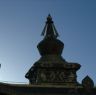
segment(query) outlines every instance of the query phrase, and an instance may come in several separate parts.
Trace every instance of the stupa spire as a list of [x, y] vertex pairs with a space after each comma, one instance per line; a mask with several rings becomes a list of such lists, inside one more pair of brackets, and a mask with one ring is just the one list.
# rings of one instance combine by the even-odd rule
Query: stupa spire
[[57, 38], [59, 35], [54, 25], [54, 21], [53, 23], [52, 18], [50, 14], [49, 14], [47, 18], [47, 20], [45, 26], [41, 35], [45, 36], [46, 39], [48, 37]]

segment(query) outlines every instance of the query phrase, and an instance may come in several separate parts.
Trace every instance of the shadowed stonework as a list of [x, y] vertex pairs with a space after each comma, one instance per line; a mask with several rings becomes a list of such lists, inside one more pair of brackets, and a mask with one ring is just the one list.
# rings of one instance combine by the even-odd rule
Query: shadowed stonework
[[52, 18], [49, 14], [44, 28], [42, 34], [44, 37], [42, 41], [37, 45], [37, 47], [41, 56], [41, 58], [36, 62], [33, 65], [26, 74], [25, 77], [29, 80], [29, 84], [10, 84], [0, 83], [0, 95], [2, 94], [3, 95], [96, 95], [96, 88], [94, 87], [94, 83], [92, 79], [88, 76], [85, 77], [82, 81], [82, 83], [78, 83], [77, 78], [77, 73], [76, 75], [77, 70], [79, 70], [81, 66], [80, 64], [72, 62], [67, 62], [62, 56], [62, 52], [64, 47], [64, 43], [59, 40], [58, 37], [59, 35], [56, 29], [52, 20]]

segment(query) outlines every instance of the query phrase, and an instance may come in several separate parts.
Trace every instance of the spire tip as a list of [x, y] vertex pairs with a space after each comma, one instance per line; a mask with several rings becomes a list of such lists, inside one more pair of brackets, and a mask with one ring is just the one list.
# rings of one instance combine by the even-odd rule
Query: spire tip
[[50, 14], [47, 16], [47, 21], [51, 21], [52, 23], [52, 18]]

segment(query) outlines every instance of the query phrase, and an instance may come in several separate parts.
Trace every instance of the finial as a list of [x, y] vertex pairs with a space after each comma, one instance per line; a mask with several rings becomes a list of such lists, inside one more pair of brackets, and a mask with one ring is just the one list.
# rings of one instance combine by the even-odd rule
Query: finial
[[51, 15], [49, 14], [47, 18], [47, 20], [45, 26], [41, 35], [45, 36], [43, 35], [45, 35], [46, 38], [49, 37], [53, 38], [51, 37], [56, 38], [59, 36], [57, 31], [53, 23]]
[[49, 21], [53, 22], [52, 19], [51, 15], [49, 14], [47, 18], [47, 23]]
[[52, 18], [49, 12], [48, 17], [51, 18]]

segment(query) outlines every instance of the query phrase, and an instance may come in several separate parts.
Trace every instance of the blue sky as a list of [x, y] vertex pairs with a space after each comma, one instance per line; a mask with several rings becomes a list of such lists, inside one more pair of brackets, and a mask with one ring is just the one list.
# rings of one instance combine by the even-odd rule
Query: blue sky
[[96, 0], [0, 0], [0, 62], [2, 66], [1, 65], [0, 74], [0, 82], [2, 82], [7, 81], [12, 83], [13, 82], [28, 83], [28, 81], [25, 77], [26, 73], [29, 69], [40, 57], [39, 53], [37, 49], [37, 45], [43, 38], [44, 37], [40, 36], [42, 31], [45, 24], [46, 18], [49, 13], [50, 13], [52, 17], [57, 30], [60, 36], [59, 39], [64, 42], [65, 45], [64, 50], [62, 56], [69, 62], [76, 62], [82, 65], [81, 69], [77, 72], [78, 80], [80, 83], [86, 75], [89, 75], [94, 81], [96, 85], [96, 60], [95, 62], [96, 56]]

